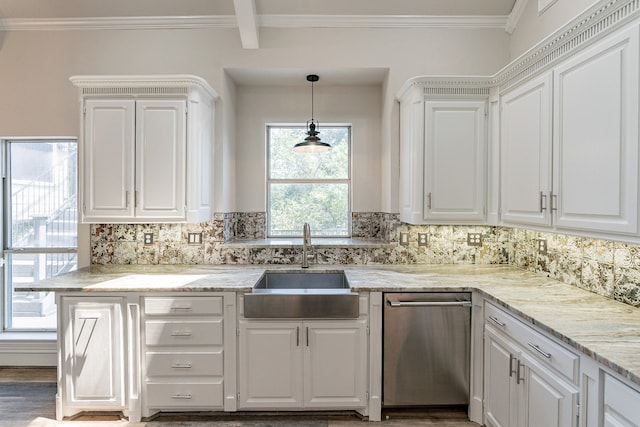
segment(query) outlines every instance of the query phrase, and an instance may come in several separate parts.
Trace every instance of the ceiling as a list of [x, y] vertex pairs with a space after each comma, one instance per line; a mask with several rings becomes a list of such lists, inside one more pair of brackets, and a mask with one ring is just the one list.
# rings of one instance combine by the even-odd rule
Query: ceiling
[[434, 27], [482, 27], [503, 28], [510, 33], [514, 28], [527, 0], [255, 0], [9, 0], [3, 0], [0, 4], [0, 17], [5, 29], [14, 30], [63, 29], [88, 29], [92, 28], [105, 29], [228, 27], [238, 27], [244, 48], [252, 49], [259, 48], [259, 28], [264, 27], [288, 27], [367, 28]]
[[[254, 0], [256, 14], [311, 15], [407, 15], [430, 16], [508, 16], [517, 0], [312, 0]], [[146, 16], [184, 16], [235, 15], [235, 0], [53, 0], [3, 0], [0, 6], [0, 12], [6, 18], [58, 18]]]

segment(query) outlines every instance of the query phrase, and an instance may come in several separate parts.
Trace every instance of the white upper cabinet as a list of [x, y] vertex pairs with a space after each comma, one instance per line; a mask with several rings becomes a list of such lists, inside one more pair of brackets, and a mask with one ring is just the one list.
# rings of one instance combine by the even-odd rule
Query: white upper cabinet
[[88, 219], [98, 217], [121, 218], [131, 218], [134, 214], [133, 205], [130, 201], [132, 185], [135, 172], [134, 166], [135, 152], [135, 100], [112, 100], [90, 99], [84, 103], [84, 137], [82, 143], [83, 158], [80, 162], [82, 181], [80, 185], [83, 189], [83, 217]]
[[555, 210], [555, 223], [557, 227], [618, 233], [638, 233], [638, 174], [639, 60], [638, 25], [609, 37], [584, 52], [559, 65], [554, 71], [554, 163], [553, 206]]
[[[455, 92], [451, 97], [431, 96], [419, 81], [411, 81], [398, 97], [400, 101], [400, 161], [399, 194], [400, 220], [413, 224], [440, 223], [465, 224], [484, 223], [486, 218], [486, 132], [488, 88], [476, 88], [467, 96], [464, 90]], [[449, 90], [444, 90], [445, 96]]]
[[204, 80], [194, 76], [158, 76], [142, 77], [110, 76], [82, 77], [71, 77], [72, 82], [81, 89], [82, 113], [82, 135], [80, 144], [79, 185], [81, 223], [199, 222], [211, 219], [212, 157], [214, 103], [217, 95]]
[[550, 225], [551, 218], [549, 206], [549, 200], [551, 188], [551, 74], [545, 74], [502, 96], [501, 105], [501, 202], [502, 221], [506, 223], [540, 225]]
[[135, 214], [136, 218], [172, 218], [180, 220], [185, 218], [185, 197], [186, 181], [185, 170], [186, 140], [186, 100], [166, 100], [137, 100], [136, 105], [136, 139], [137, 143], [136, 158], [136, 197]]
[[425, 192], [424, 219], [428, 222], [482, 222], [485, 217], [485, 157], [486, 137], [485, 122], [487, 103], [483, 101], [454, 100], [456, 101], [427, 101], [425, 105], [425, 129], [424, 178]]
[[638, 234], [639, 158], [638, 144], [640, 38], [638, 25], [607, 37], [585, 50], [566, 59], [549, 71], [501, 95], [501, 221], [507, 225], [541, 226], [558, 230], [570, 230], [607, 237]]
[[405, 94], [400, 103], [400, 161], [399, 190], [400, 219], [405, 222], [415, 224], [421, 223], [423, 219], [423, 183], [422, 176], [423, 172], [424, 144], [424, 96], [421, 90], [411, 89]]

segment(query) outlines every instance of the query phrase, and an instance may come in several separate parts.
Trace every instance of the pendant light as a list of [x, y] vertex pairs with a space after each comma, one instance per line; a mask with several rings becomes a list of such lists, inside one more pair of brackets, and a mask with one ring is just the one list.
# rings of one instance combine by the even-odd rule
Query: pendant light
[[313, 112], [314, 98], [313, 84], [319, 80], [319, 76], [317, 75], [311, 74], [306, 77], [307, 81], [311, 82], [311, 120], [307, 122], [307, 137], [301, 142], [294, 145], [293, 149], [295, 152], [316, 153], [326, 152], [331, 149], [331, 145], [325, 142], [321, 141], [320, 137], [318, 137], [319, 131], [317, 131], [319, 124], [314, 118]]

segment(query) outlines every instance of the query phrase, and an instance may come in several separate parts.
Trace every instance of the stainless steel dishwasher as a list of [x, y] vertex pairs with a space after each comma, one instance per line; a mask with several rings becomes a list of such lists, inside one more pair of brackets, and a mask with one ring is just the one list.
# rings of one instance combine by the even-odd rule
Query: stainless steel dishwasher
[[471, 315], [471, 294], [462, 292], [440, 293], [419, 293], [386, 293], [384, 297], [383, 326], [383, 406], [388, 407], [446, 405], [467, 405], [469, 400], [470, 343]]

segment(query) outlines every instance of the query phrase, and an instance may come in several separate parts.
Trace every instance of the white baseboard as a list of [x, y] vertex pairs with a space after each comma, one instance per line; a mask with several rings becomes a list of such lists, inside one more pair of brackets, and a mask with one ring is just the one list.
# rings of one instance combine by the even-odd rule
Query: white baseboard
[[57, 364], [57, 350], [55, 341], [36, 341], [14, 340], [0, 340], [0, 366], [48, 366], [55, 367]]

